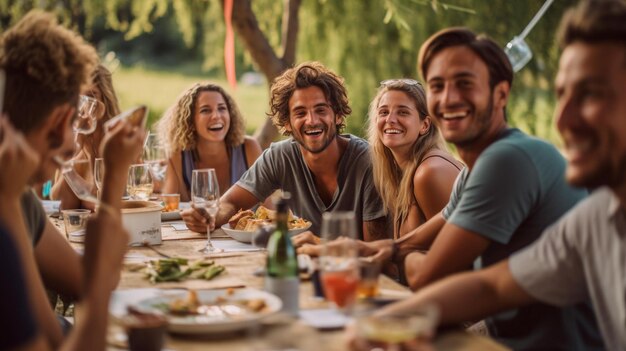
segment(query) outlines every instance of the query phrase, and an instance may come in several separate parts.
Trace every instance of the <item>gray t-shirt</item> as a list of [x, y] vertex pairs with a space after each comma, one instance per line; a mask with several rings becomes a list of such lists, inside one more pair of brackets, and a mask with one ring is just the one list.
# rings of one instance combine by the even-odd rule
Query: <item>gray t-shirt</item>
[[37, 244], [43, 233], [46, 223], [46, 216], [45, 211], [40, 201], [35, 193], [31, 188], [23, 193], [21, 200], [21, 204], [25, 222], [28, 233], [34, 246]]
[[[502, 133], [498, 139], [481, 153], [471, 171], [464, 169], [456, 180], [450, 200], [442, 214], [446, 220], [464, 229], [486, 237], [491, 243], [480, 257], [482, 266], [488, 266], [508, 257], [537, 239], [545, 228], [554, 222], [586, 195], [585, 191], [575, 189], [569, 186], [564, 179], [565, 161], [553, 145], [527, 135], [516, 129], [508, 129]], [[576, 350], [588, 349], [598, 343], [578, 342], [579, 325], [594, 324], [592, 310], [586, 305], [579, 308], [562, 309], [542, 304], [535, 304], [524, 308], [505, 312], [487, 319], [487, 324], [491, 335], [516, 350], [542, 348]], [[600, 340], [598, 333], [596, 340]]]
[[626, 350], [626, 212], [609, 188], [602, 188], [597, 190], [546, 231], [537, 242], [512, 256], [509, 262], [511, 273], [518, 284], [529, 294], [540, 301], [559, 306], [566, 306], [591, 299], [601, 332], [606, 345], [611, 350]]
[[[304, 160], [298, 143], [291, 138], [272, 144], [257, 160], [253, 165], [242, 177], [237, 184], [253, 194], [261, 202], [278, 189], [291, 193], [290, 207], [295, 215], [312, 221], [311, 232], [320, 235], [322, 212], [343, 211], [354, 211], [358, 222], [374, 220], [385, 216], [385, 210], [374, 184], [368, 143], [364, 140], [352, 135], [341, 135], [350, 141], [339, 161], [337, 179], [338, 187], [330, 204], [326, 206], [317, 191], [313, 175]], [[360, 239], [363, 237], [362, 226], [358, 226]]]

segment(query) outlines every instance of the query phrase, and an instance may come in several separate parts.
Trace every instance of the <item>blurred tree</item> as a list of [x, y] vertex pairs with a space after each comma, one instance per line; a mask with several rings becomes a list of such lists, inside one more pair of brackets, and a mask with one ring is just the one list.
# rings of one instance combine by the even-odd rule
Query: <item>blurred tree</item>
[[[381, 80], [394, 77], [417, 77], [416, 64], [417, 53], [422, 42], [439, 29], [450, 26], [467, 26], [479, 32], [487, 33], [502, 45], [520, 33], [542, 4], [542, 0], [515, 1], [437, 0], [382, 0], [374, 1], [282, 0], [232, 0], [234, 5], [232, 19], [234, 28], [242, 42], [236, 42], [238, 67], [255, 65], [270, 82], [287, 67], [304, 60], [319, 60], [345, 77], [353, 107], [353, 114], [348, 123], [348, 131], [360, 135], [364, 133], [368, 104]], [[98, 27], [125, 33], [125, 39], [130, 40], [144, 33], [153, 31], [160, 18], [170, 18], [167, 34], [171, 35], [172, 27], [176, 27], [184, 44], [202, 55], [205, 69], [223, 68], [225, 28], [223, 10], [224, 0], [37, 0], [0, 0], [0, 25], [5, 28], [35, 6], [56, 13], [63, 22], [77, 29], [98, 44]], [[557, 63], [558, 51], [554, 41], [554, 34], [563, 10], [575, 0], [556, 1], [526, 39], [535, 55], [529, 66], [517, 74], [509, 109], [511, 123], [539, 136], [556, 140], [550, 114], [554, 98], [551, 87]], [[276, 137], [276, 130], [269, 121], [254, 134], [265, 147]]]

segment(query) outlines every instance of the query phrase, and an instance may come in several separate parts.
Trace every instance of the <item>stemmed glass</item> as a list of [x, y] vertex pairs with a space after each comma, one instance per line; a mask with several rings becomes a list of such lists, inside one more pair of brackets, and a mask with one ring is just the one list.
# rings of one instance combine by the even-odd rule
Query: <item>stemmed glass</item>
[[166, 151], [164, 147], [159, 141], [156, 134], [150, 133], [147, 137], [145, 142], [144, 149], [144, 161], [150, 165], [150, 170], [154, 179], [157, 181], [163, 181], [166, 172], [167, 166], [167, 158]]
[[349, 314], [356, 299], [359, 280], [359, 274], [358, 251], [355, 240], [357, 236], [356, 218], [354, 212], [339, 212], [324, 212], [321, 231], [323, 246], [320, 262], [321, 278], [326, 298], [334, 302], [336, 306], [346, 314]]
[[192, 181], [191, 188], [192, 204], [195, 209], [201, 211], [204, 216], [208, 218], [207, 225], [207, 242], [204, 248], [198, 251], [207, 254], [223, 251], [214, 247], [211, 242], [211, 224], [219, 209], [219, 197], [220, 197], [218, 180], [215, 169], [198, 169], [192, 171]]
[[73, 120], [73, 129], [76, 133], [88, 135], [94, 132], [97, 126], [97, 120], [102, 117], [105, 111], [105, 107], [103, 103], [94, 98], [80, 94], [78, 105], [77, 117]]
[[66, 182], [70, 187], [76, 196], [83, 201], [92, 202], [99, 205], [99, 199], [93, 195], [90, 184], [75, 170], [75, 165], [79, 163], [85, 163], [89, 161], [85, 160], [74, 160], [64, 161], [58, 156], [53, 159], [61, 167], [61, 172]]
[[101, 194], [104, 177], [104, 171], [105, 171], [103, 158], [96, 158], [94, 164], [94, 179], [97, 189], [97, 199], [100, 200], [101, 198]]
[[150, 174], [149, 164], [135, 164], [130, 166], [129, 170], [127, 188], [128, 193], [132, 199], [137, 200], [148, 200], [153, 190], [153, 185], [152, 178]]

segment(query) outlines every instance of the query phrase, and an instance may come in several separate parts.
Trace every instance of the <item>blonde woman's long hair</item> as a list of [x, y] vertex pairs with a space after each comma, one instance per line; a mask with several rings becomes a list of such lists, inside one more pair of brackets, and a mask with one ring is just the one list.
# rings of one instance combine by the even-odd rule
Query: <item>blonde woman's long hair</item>
[[368, 136], [371, 149], [371, 154], [373, 166], [373, 173], [375, 185], [389, 214], [394, 219], [394, 231], [398, 229], [398, 224], [404, 222], [408, 215], [410, 207], [414, 202], [413, 180], [416, 170], [423, 160], [426, 154], [433, 149], [446, 150], [445, 144], [436, 125], [431, 121], [428, 131], [416, 139], [410, 150], [411, 155], [409, 163], [404, 172], [396, 162], [391, 151], [384, 145], [379, 137], [377, 128], [378, 108], [382, 96], [389, 91], [400, 91], [404, 93], [414, 102], [421, 121], [428, 117], [425, 92], [422, 86], [417, 81], [405, 80], [411, 83], [400, 80], [381, 85], [369, 107], [368, 128]]
[[244, 120], [234, 100], [224, 89], [217, 85], [209, 83], [196, 83], [181, 94], [174, 105], [168, 109], [162, 118], [158, 121], [156, 126], [160, 141], [161, 141], [170, 155], [181, 150], [191, 150], [195, 149], [197, 142], [197, 133], [194, 120], [197, 98], [200, 93], [207, 91], [220, 93], [226, 102], [230, 118], [230, 127], [225, 138], [225, 142], [227, 146], [236, 146], [240, 145], [244, 142], [245, 134]]
[[105, 113], [101, 121], [103, 123], [120, 113], [120, 109], [119, 102], [113, 87], [112, 78], [112, 74], [103, 64], [99, 64], [94, 71], [92, 79], [92, 85], [98, 88], [102, 96], [102, 102], [105, 106]]

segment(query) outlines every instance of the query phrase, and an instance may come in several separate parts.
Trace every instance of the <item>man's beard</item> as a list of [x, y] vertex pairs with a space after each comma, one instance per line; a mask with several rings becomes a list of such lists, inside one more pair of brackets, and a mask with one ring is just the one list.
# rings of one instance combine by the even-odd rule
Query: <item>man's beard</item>
[[311, 153], [316, 154], [320, 153], [327, 149], [328, 147], [337, 136], [338, 134], [333, 130], [329, 130], [329, 133], [331, 133], [325, 141], [325, 142], [321, 147], [314, 149], [309, 148], [306, 144], [304, 140], [305, 133], [299, 133], [304, 137], [300, 138], [294, 138], [302, 148]]
[[491, 122], [491, 116], [493, 112], [493, 91], [490, 92], [489, 99], [489, 103], [487, 107], [484, 112], [479, 115], [476, 115], [477, 119], [474, 123], [478, 124], [476, 134], [468, 137], [468, 138], [455, 143], [457, 148], [462, 148], [471, 147], [478, 139], [482, 137], [485, 131], [489, 129], [489, 125]]
[[[580, 180], [575, 180], [570, 182], [573, 186], [582, 187], [593, 189], [603, 186], [607, 186], [614, 189], [621, 187], [626, 183], [626, 155], [624, 155], [613, 165], [610, 159], [604, 161], [600, 165], [594, 172], [581, 178]], [[614, 145], [617, 143], [610, 140], [608, 145]], [[612, 146], [611, 149], [615, 149]]]

